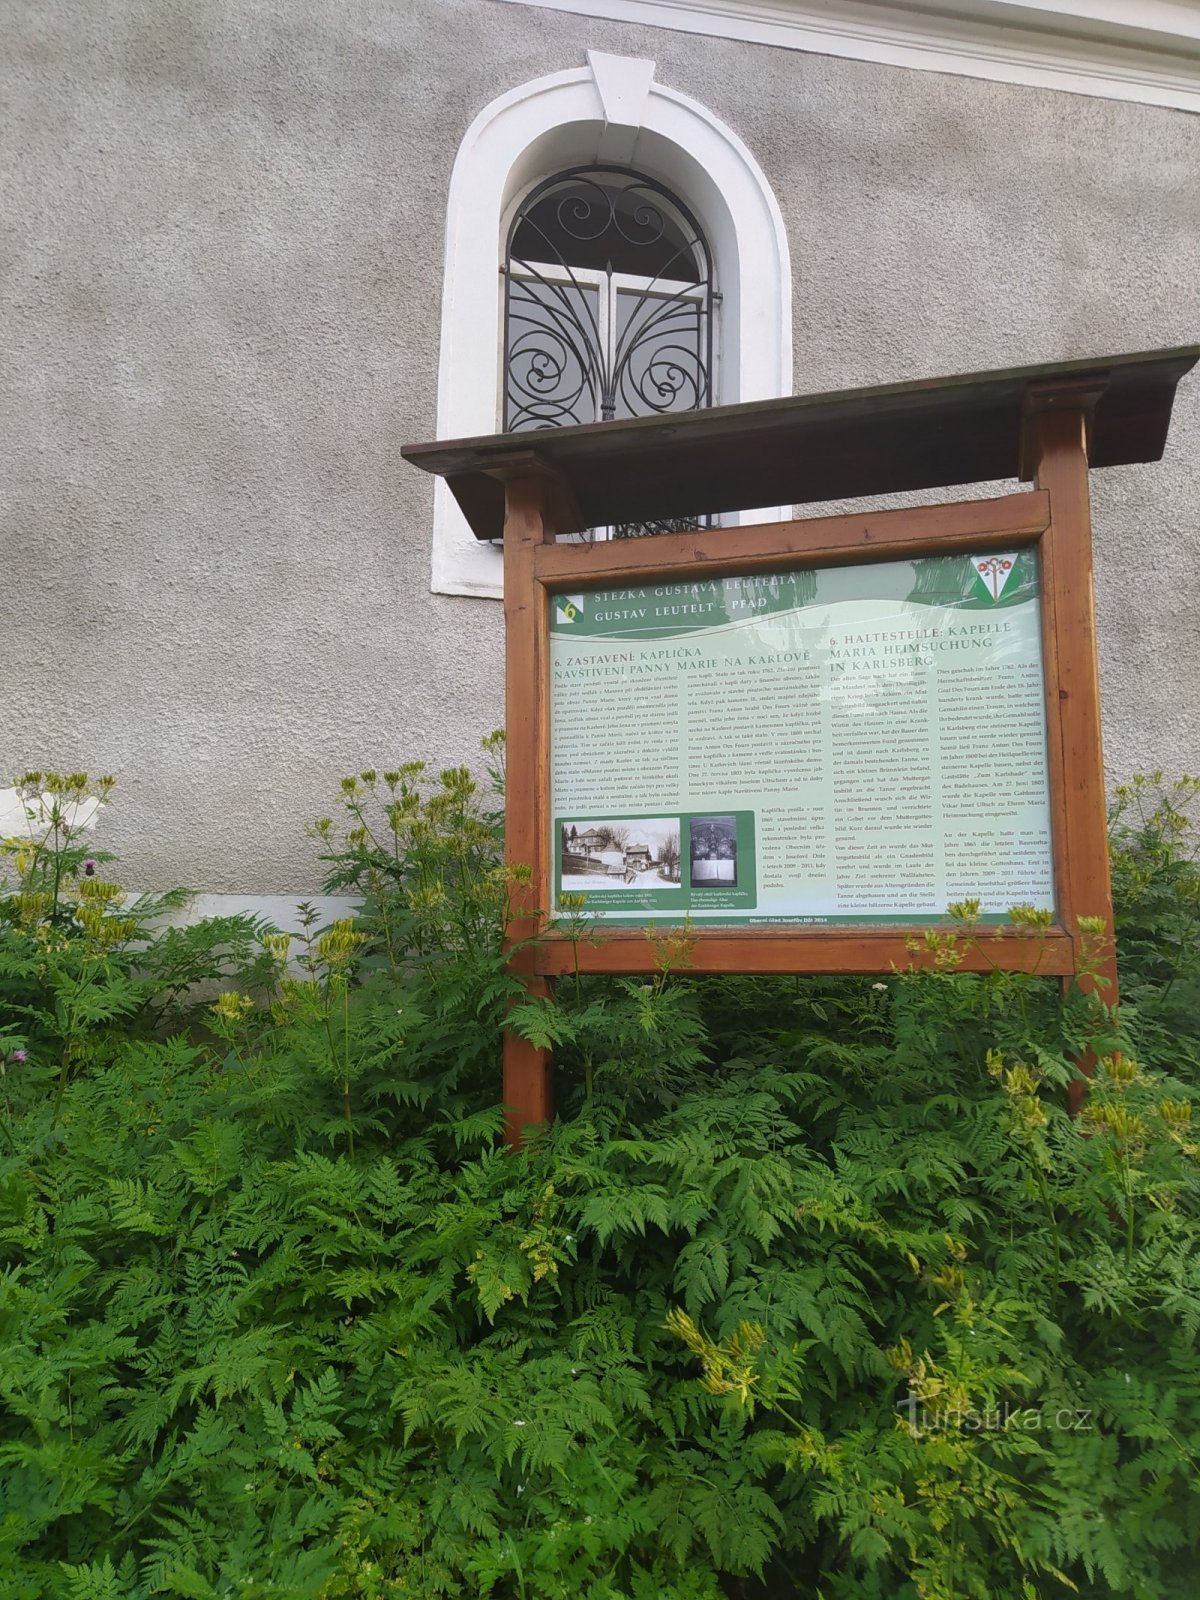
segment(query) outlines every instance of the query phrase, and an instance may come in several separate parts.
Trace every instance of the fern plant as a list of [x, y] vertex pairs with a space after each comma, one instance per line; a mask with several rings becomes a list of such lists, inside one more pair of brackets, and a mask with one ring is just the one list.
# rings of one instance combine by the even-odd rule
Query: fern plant
[[[1119, 1026], [1098, 1001], [1034, 976], [964, 973], [956, 955], [977, 934], [969, 906], [900, 972], [877, 979], [694, 978], [678, 938], [647, 981], [580, 977], [530, 1003], [503, 960], [511, 881], [500, 861], [494, 789], [465, 775], [399, 767], [348, 779], [318, 837], [334, 885], [364, 897], [355, 925], [305, 923], [298, 939], [242, 923], [202, 931], [104, 928], [140, 911], [112, 893], [89, 928], [89, 839], [50, 840], [0, 899], [0, 1020], [5, 1136], [0, 1142], [0, 1593], [24, 1600], [253, 1596], [263, 1600], [470, 1596], [491, 1600], [968, 1600], [1044, 1600], [1061, 1595], [1186, 1600], [1200, 1535], [1200, 1230], [1191, 989], [1199, 968], [1185, 912], [1200, 880], [1187, 836], [1148, 794], [1113, 823], [1125, 1007]], [[498, 1061], [505, 1022], [555, 1046], [560, 1116], [519, 1154], [503, 1146]], [[1064, 1111], [1073, 1060], [1086, 1042], [1101, 1058], [1081, 1118]], [[57, 1010], [61, 985], [111, 995]]]

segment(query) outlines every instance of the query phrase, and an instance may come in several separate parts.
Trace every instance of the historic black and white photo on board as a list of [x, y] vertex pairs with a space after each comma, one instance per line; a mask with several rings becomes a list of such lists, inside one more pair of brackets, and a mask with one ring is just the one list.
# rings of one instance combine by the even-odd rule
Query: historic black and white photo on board
[[566, 892], [585, 892], [634, 888], [681, 888], [680, 851], [680, 822], [678, 817], [647, 819], [587, 819], [560, 823], [561, 847], [561, 889]]
[[690, 827], [690, 879], [692, 888], [733, 887], [737, 885], [737, 836], [736, 819], [730, 815], [693, 817]]

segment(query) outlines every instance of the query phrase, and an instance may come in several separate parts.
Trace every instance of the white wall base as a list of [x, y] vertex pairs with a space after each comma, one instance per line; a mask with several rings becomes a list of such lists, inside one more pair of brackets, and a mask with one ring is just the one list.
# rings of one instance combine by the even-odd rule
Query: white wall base
[[279, 931], [295, 934], [300, 931], [299, 906], [307, 902], [317, 910], [319, 917], [318, 927], [323, 927], [338, 919], [353, 916], [362, 902], [353, 897], [314, 894], [278, 895], [253, 895], [197, 893], [187, 903], [165, 919], [168, 925], [180, 927], [188, 926], [209, 918], [243, 914], [266, 920]]

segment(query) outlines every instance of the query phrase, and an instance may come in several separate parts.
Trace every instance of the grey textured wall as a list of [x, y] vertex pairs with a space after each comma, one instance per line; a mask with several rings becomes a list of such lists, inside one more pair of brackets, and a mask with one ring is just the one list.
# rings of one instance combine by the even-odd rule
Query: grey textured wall
[[[105, 839], [123, 853], [128, 882], [250, 892], [312, 888], [320, 876], [302, 824], [328, 808], [341, 772], [420, 754], [438, 765], [465, 761], [501, 715], [501, 617], [496, 603], [429, 595], [432, 484], [400, 461], [399, 444], [433, 435], [445, 196], [457, 144], [472, 116], [499, 92], [542, 73], [582, 64], [586, 47], [656, 59], [658, 80], [697, 97], [741, 134], [764, 167], [786, 214], [795, 276], [796, 389], [816, 389], [1186, 342], [1200, 335], [1200, 120], [1177, 112], [873, 66], [473, 0], [30, 0], [7, 13], [0, 94], [4, 122], [0, 334], [6, 369], [0, 491], [0, 779], [30, 764], [115, 771], [121, 783]], [[1200, 766], [1200, 484], [1200, 379], [1184, 384], [1167, 463], [1094, 478], [1107, 752], [1111, 772]]]

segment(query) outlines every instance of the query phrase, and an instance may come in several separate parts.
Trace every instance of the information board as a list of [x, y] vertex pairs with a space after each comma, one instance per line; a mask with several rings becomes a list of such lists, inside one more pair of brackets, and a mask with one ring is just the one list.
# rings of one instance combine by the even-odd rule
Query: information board
[[[1089, 491], [1090, 470], [1161, 459], [1177, 384], [1200, 350], [1189, 348], [815, 395], [421, 446], [405, 454], [444, 479], [479, 540], [504, 538], [507, 944], [509, 970], [539, 1003], [558, 979], [585, 974], [884, 974], [946, 961], [962, 972], [1029, 972], [1118, 1001], [1097, 657]], [[553, 1115], [553, 1055], [519, 1006], [504, 1031], [504, 1096], [510, 1141]], [[885, 508], [867, 503], [890, 495], [1014, 479], [1032, 486], [981, 498]], [[993, 931], [945, 940], [934, 929], [956, 901], [978, 900]], [[804, 517], [723, 525], [710, 521], [761, 504], [805, 507]], [[656, 531], [636, 539], [576, 539], [580, 530], [634, 523]], [[859, 509], [812, 515], [813, 508], [849, 500]], [[660, 929], [687, 921], [683, 935], [662, 939]], [[1070, 1109], [1082, 1103], [1082, 1079], [1071, 1084]], [[1015, 905], [1044, 915], [1009, 919]]]
[[610, 588], [550, 595], [550, 793], [552, 893], [556, 915], [577, 906], [602, 923], [716, 926], [917, 924], [941, 920], [951, 902], [980, 897], [985, 919], [1005, 920], [1012, 905], [1055, 908], [1037, 550], [1032, 547]]

